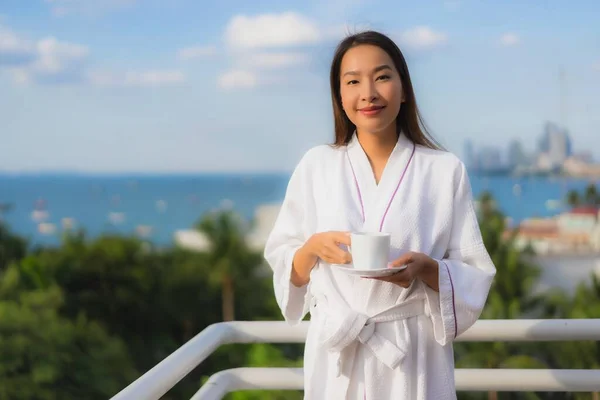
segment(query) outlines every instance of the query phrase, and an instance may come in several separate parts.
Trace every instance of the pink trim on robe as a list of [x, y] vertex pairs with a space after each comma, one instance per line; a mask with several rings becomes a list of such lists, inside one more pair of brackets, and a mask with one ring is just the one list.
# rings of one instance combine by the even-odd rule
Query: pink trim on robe
[[456, 338], [458, 329], [457, 328], [456, 308], [455, 305], [455, 295], [453, 282], [449, 267], [448, 266], [447, 264], [443, 259], [442, 262], [445, 266], [448, 273], [449, 278], [452, 292], [452, 302], [454, 321], [455, 325], [454, 330], [454, 338]]
[[[382, 231], [385, 220], [390, 208], [393, 201], [398, 191], [406, 173], [410, 165], [416, 150], [416, 145], [413, 144], [413, 148], [410, 157], [406, 166], [405, 167], [397, 185], [389, 201], [381, 221], [379, 229], [380, 233]], [[362, 195], [354, 169], [350, 158], [347, 152], [346, 153], [347, 157], [350, 165], [358, 195], [359, 200], [361, 208], [363, 223], [364, 223], [366, 219], [362, 197]]]

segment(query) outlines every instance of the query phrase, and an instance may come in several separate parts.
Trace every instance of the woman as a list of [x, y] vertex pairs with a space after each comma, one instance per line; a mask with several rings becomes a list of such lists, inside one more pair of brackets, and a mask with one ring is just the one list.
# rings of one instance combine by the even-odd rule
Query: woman
[[[452, 341], [472, 325], [480, 315], [496, 270], [484, 246], [473, 206], [471, 189], [466, 169], [456, 156], [441, 150], [424, 134], [405, 58], [393, 41], [380, 33], [369, 31], [350, 36], [341, 42], [334, 56], [330, 76], [335, 126], [335, 145], [314, 147], [303, 156], [291, 178], [282, 207], [265, 247], [265, 257], [274, 272], [274, 287], [277, 300], [286, 321], [296, 325], [310, 311], [311, 319], [304, 355], [305, 398], [310, 400], [367, 399], [443, 400], [456, 398]], [[345, 273], [338, 265], [351, 264], [349, 232], [377, 231], [391, 233], [390, 265], [407, 267], [394, 275], [382, 278], [364, 278]]]

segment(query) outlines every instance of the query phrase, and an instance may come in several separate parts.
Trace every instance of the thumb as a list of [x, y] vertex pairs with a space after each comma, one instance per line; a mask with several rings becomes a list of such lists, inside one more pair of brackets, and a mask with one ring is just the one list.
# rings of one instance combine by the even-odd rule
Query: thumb
[[406, 265], [412, 262], [413, 262], [412, 255], [411, 253], [408, 253], [401, 256], [395, 260], [391, 263], [391, 266], [396, 267], [398, 267]]

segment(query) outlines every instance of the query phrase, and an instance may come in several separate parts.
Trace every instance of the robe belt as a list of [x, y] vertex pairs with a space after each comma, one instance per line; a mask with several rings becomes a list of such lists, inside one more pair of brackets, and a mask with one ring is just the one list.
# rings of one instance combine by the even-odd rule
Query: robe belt
[[404, 360], [410, 342], [408, 338], [397, 345], [391, 342], [376, 332], [376, 324], [383, 322], [397, 321], [420, 315], [425, 313], [425, 301], [416, 301], [410, 303], [400, 304], [372, 317], [367, 317], [348, 308], [341, 319], [328, 318], [325, 327], [323, 345], [331, 351], [338, 353], [337, 377], [341, 375], [345, 365], [348, 361], [352, 364], [357, 342], [367, 346], [379, 360], [389, 368], [394, 369]]

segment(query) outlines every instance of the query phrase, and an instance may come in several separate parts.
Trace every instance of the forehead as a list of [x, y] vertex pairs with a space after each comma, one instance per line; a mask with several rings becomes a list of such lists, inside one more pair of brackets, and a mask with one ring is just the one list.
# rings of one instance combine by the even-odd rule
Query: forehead
[[372, 45], [358, 45], [348, 50], [343, 57], [340, 67], [342, 76], [346, 71], [368, 72], [381, 65], [387, 64], [394, 69], [394, 63], [390, 56], [383, 50], [380, 47]]

